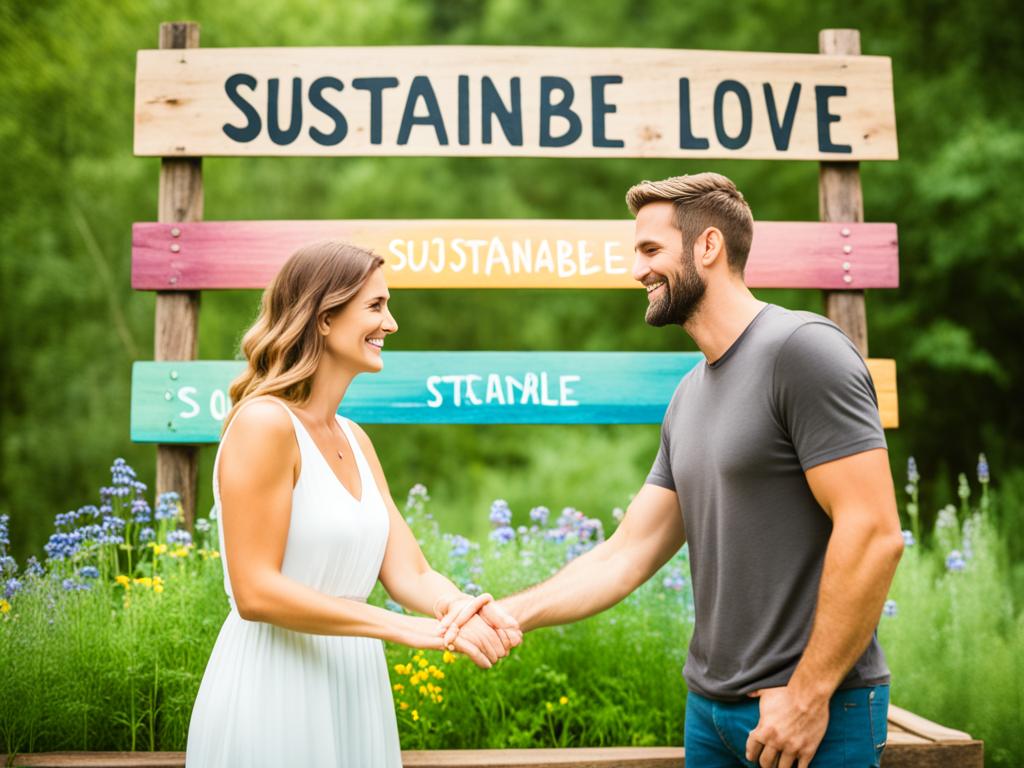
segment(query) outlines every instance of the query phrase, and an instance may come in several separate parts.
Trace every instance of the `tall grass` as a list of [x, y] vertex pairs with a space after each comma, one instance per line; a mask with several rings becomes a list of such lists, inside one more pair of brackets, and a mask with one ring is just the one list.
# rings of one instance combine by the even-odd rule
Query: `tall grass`
[[[198, 522], [194, 541], [174, 530], [179, 509], [171, 496], [148, 512], [140, 503], [145, 488], [121, 468], [99, 505], [61, 516], [44, 565], [30, 563], [18, 571], [6, 555], [6, 523], [0, 519], [0, 559], [6, 598], [0, 601], [0, 748], [7, 753], [62, 750], [183, 750], [192, 706], [211, 647], [227, 611], [213, 521]], [[387, 646], [403, 748], [439, 748], [682, 744], [685, 687], [680, 674], [693, 621], [685, 547], [657, 576], [611, 611], [575, 625], [538, 631], [494, 669], [483, 673], [463, 658]], [[1024, 617], [1013, 602], [1006, 545], [991, 523], [995, 496], [989, 494], [987, 475], [976, 500], [962, 477], [958, 505], [942, 509], [934, 531], [916, 531], [916, 480], [907, 487], [907, 546], [879, 630], [893, 673], [893, 699], [899, 705], [984, 740], [991, 765], [1018, 765], [1024, 758], [1022, 723]], [[479, 544], [442, 531], [432, 516], [426, 488], [412, 489], [404, 509], [431, 563], [469, 591], [513, 592], [542, 579], [605, 537], [602, 523], [570, 508], [555, 515], [540, 507], [515, 514], [500, 500], [481, 512], [492, 534]], [[69, 543], [68, 531], [84, 522], [95, 526], [92, 538]], [[399, 611], [378, 586], [371, 602]]]

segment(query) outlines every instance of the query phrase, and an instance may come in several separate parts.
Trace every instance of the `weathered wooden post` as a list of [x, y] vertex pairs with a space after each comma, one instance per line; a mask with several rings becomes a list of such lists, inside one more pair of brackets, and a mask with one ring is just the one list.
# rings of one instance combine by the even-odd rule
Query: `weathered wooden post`
[[[194, 360], [197, 355], [199, 292], [175, 290], [159, 290], [156, 299], [154, 357], [156, 361]], [[202, 162], [199, 157], [162, 157], [159, 187], [158, 220], [162, 222], [184, 222], [201, 220], [203, 212]], [[197, 486], [198, 445], [157, 445], [156, 492], [176, 491], [180, 494], [187, 524], [190, 528], [195, 514]], [[160, 24], [159, 45], [161, 49], [199, 48], [199, 25], [194, 22], [171, 22]], [[181, 244], [172, 241], [169, 249], [175, 253], [180, 252]]]
[[[863, 201], [858, 161], [844, 162], [821, 162], [819, 176], [819, 217], [822, 222], [864, 222]], [[867, 357], [868, 347], [865, 295], [863, 290], [824, 291], [826, 315], [834, 322], [851, 338], [863, 356]], [[819, 50], [821, 54], [842, 55], [861, 55], [859, 29], [826, 29], [819, 32]], [[844, 280], [852, 287], [855, 283], [856, 277], [847, 270]], [[844, 245], [845, 253], [852, 253], [852, 245]]]

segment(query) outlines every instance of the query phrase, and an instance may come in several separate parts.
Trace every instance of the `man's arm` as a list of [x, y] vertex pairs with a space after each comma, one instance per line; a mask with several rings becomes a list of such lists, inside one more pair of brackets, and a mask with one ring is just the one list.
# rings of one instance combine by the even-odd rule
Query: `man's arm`
[[500, 600], [499, 604], [515, 618], [524, 632], [541, 627], [573, 622], [600, 612], [614, 605], [647, 580], [678, 551], [685, 541], [685, 531], [677, 495], [674, 491], [646, 483], [632, 501], [621, 524], [610, 538], [574, 560], [550, 579], [515, 595]]
[[809, 764], [827, 728], [829, 699], [868, 645], [878, 622], [903, 546], [887, 450], [874, 449], [815, 466], [804, 473], [814, 496], [834, 524], [826, 552], [811, 635], [797, 668], [786, 687], [761, 691], [761, 721], [748, 740], [747, 757], [768, 766], [779, 756], [779, 766]]

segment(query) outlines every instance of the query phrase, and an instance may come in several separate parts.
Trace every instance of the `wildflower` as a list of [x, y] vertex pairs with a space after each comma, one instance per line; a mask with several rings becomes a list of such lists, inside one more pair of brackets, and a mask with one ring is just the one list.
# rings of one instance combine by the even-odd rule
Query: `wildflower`
[[531, 509], [529, 513], [530, 519], [542, 526], [546, 525], [550, 512], [548, 508], [544, 506], [539, 506]]
[[511, 522], [512, 514], [508, 504], [505, 500], [499, 499], [493, 502], [490, 509], [489, 519], [493, 527], [499, 528], [509, 527]]
[[946, 559], [946, 567], [949, 572], [959, 572], [965, 570], [966, 563], [961, 554], [958, 550], [953, 550]]
[[154, 556], [158, 556], [162, 555], [166, 553], [168, 548], [166, 544], [157, 544], [151, 541], [150, 546], [153, 550]]
[[115, 577], [115, 582], [126, 589], [130, 589], [130, 578], [126, 575], [120, 574]]
[[679, 569], [673, 568], [668, 575], [663, 580], [663, 588], [670, 589], [677, 591], [682, 591], [685, 587], [686, 581]]
[[407, 702], [403, 701], [399, 701], [399, 706], [402, 711], [406, 710], [409, 706]]
[[404, 691], [404, 685], [400, 683], [398, 683], [393, 685], [393, 690], [400, 693]]
[[554, 707], [554, 705], [550, 702], [545, 702], [545, 705], [548, 712], [549, 712], [553, 711]]
[[413, 721], [418, 721], [420, 718], [418, 711], [419, 710], [413, 709], [411, 713], [411, 714]]
[[907, 477], [909, 482], [915, 484], [919, 482], [920, 478], [915, 460], [912, 456], [908, 458], [907, 467]]
[[9, 578], [6, 582], [4, 586], [3, 596], [6, 600], [12, 598], [14, 594], [20, 590], [22, 586], [21, 582], [15, 578]]
[[464, 593], [476, 596], [482, 593], [482, 588], [478, 585], [471, 581], [466, 581], [463, 586], [462, 589]]
[[28, 574], [35, 576], [41, 576], [44, 571], [43, 567], [35, 556], [30, 556], [26, 562], [25, 571]]
[[561, 696], [559, 700], [559, 704], [564, 706], [567, 705], [569, 701], [568, 697], [563, 695], [564, 696]]
[[956, 508], [950, 504], [941, 509], [938, 514], [935, 525], [937, 529], [954, 529], [958, 527]]
[[140, 543], [144, 543], [152, 541], [155, 537], [155, 532], [153, 528], [149, 527], [145, 527], [140, 530], [139, 535], [139, 539]]
[[180, 495], [174, 492], [165, 492], [158, 497], [155, 513], [156, 520], [168, 520], [177, 518], [180, 510]]
[[62, 582], [62, 588], [66, 591], [86, 590], [91, 589], [89, 585], [84, 583], [80, 583], [71, 578], [65, 578]]
[[445, 650], [443, 654], [442, 659], [443, 663], [447, 664], [451, 664], [455, 662], [456, 658], [454, 654], [447, 650]]
[[912, 531], [908, 530], [903, 530], [902, 533], [904, 544], [905, 547], [909, 547], [914, 546], [916, 542]]
[[0, 598], [0, 614], [7, 614], [11, 609], [11, 604], [5, 599]]
[[210, 557], [213, 559], [217, 559], [221, 556], [218, 550], [211, 550], [210, 553]]
[[0, 546], [5, 547], [10, 544], [9, 537], [9, 515], [3, 514], [5, 515], [0, 515]]
[[194, 526], [196, 530], [201, 533], [208, 533], [211, 529], [211, 525], [208, 519], [204, 518], [200, 518], [195, 521]]
[[493, 530], [490, 535], [491, 540], [498, 542], [500, 544], [505, 544], [515, 539], [516, 535], [515, 530], [509, 526], [506, 525]]
[[187, 557], [189, 553], [189, 548], [182, 546], [178, 546], [173, 550], [169, 552], [169, 556], [173, 558], [182, 558]]
[[984, 485], [989, 483], [990, 478], [989, 467], [986, 457], [984, 453], [980, 453], [978, 458], [977, 469], [978, 482]]
[[2, 555], [0, 558], [0, 576], [13, 576], [17, 571], [17, 565], [15, 560], [13, 557], [6, 555]]
[[132, 503], [131, 510], [135, 523], [144, 523], [149, 522], [152, 518], [152, 511], [147, 501], [141, 498], [136, 498]]
[[164, 591], [164, 583], [162, 578], [158, 576], [153, 577], [152, 588], [155, 593], [160, 594]]
[[406, 509], [410, 509], [419, 503], [424, 503], [430, 500], [427, 488], [423, 484], [417, 483], [411, 487], [408, 493], [406, 504]]
[[613, 519], [615, 519], [617, 523], [621, 523], [625, 515], [625, 511], [618, 507], [615, 507], [612, 511], [612, 515]]
[[965, 502], [970, 496], [970, 488], [965, 473], [960, 473], [958, 477], [958, 495], [961, 500]]
[[178, 545], [181, 547], [187, 546], [192, 544], [192, 536], [187, 530], [173, 530], [167, 533], [167, 545]]
[[461, 557], [466, 555], [469, 551], [472, 543], [466, 538], [460, 535], [455, 535], [450, 538], [451, 546], [451, 556], [456, 557]]
[[86, 578], [95, 579], [99, 577], [99, 570], [94, 566], [84, 566], [79, 569], [79, 577]]
[[890, 599], [885, 601], [883, 608], [883, 615], [887, 617], [895, 618], [897, 615], [897, 605], [896, 601]]

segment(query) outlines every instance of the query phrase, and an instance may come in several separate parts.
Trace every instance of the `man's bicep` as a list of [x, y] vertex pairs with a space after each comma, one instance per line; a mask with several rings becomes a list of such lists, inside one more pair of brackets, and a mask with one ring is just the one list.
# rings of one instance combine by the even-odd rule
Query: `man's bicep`
[[630, 503], [624, 519], [610, 541], [615, 543], [617, 551], [624, 554], [646, 574], [644, 581], [673, 556], [686, 541], [685, 529], [676, 491], [647, 482]]
[[882, 529], [891, 528], [899, 529], [898, 513], [896, 508], [895, 491], [888, 461], [888, 452], [884, 449], [872, 449], [814, 466], [804, 473], [814, 497], [826, 513], [837, 523], [837, 516], [846, 513], [857, 515], [865, 522]]

